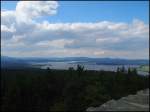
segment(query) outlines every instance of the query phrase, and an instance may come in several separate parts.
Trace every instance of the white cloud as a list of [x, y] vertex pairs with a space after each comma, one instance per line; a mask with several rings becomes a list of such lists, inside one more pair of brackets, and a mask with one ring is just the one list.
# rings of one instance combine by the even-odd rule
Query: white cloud
[[100, 56], [106, 52], [102, 51], [97, 51], [93, 53], [95, 54], [93, 55]]
[[17, 21], [20, 22], [31, 22], [32, 20], [33, 19], [38, 17], [51, 15], [56, 14], [57, 10], [56, 10], [58, 6], [58, 3], [55, 1], [35, 1], [37, 2], [33, 1], [19, 1], [17, 4], [16, 9], [16, 13]]
[[13, 27], [15, 26], [8, 27], [4, 25], [1, 25], [1, 31], [4, 32], [12, 32], [12, 33], [16, 31], [17, 30]]
[[1, 24], [6, 26], [9, 27], [13, 24], [15, 23], [16, 19], [15, 11], [2, 10], [1, 13]]
[[2, 16], [1, 21], [2, 25], [1, 26], [2, 53], [7, 55], [11, 55], [18, 56], [16, 55], [29, 56], [80, 56], [109, 57], [113, 56], [130, 57], [128, 58], [134, 57], [134, 51], [138, 58], [142, 58], [148, 57], [148, 53], [144, 53], [148, 51], [142, 49], [149, 49], [148, 45], [149, 35], [149, 29], [148, 24], [146, 24], [142, 21], [134, 19], [132, 23], [118, 22], [106, 21], [83, 23], [51, 23], [45, 20], [42, 22], [37, 22], [35, 18], [56, 14], [58, 5], [58, 3], [54, 1], [19, 1], [14, 11], [2, 10], [1, 13]]
[[58, 40], [46, 41], [41, 41], [35, 44], [40, 47], [51, 47], [60, 48], [64, 48], [65, 45], [70, 44], [74, 41], [73, 40], [59, 39]]

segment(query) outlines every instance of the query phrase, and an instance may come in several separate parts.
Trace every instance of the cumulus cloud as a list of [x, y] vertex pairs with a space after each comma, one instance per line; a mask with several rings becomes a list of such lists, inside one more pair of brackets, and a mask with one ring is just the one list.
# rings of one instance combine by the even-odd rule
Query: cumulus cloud
[[16, 18], [15, 11], [3, 10], [1, 12], [1, 24], [8, 26], [6, 27], [10, 26], [15, 23]]
[[58, 40], [46, 41], [41, 41], [35, 44], [40, 47], [51, 47], [60, 48], [64, 48], [65, 45], [70, 44], [74, 41], [73, 40], [59, 39]]
[[56, 10], [58, 6], [58, 3], [55, 1], [35, 1], [37, 2], [33, 1], [21, 1], [17, 3], [16, 10], [16, 18], [18, 22], [29, 22], [38, 17], [51, 15], [56, 14], [57, 10]]
[[17, 30], [13, 27], [15, 26], [8, 27], [4, 25], [1, 25], [1, 31], [4, 32], [12, 32], [12, 33], [16, 31]]
[[17, 3], [16, 10], [10, 11], [6, 10], [2, 10], [1, 13], [2, 16], [1, 21], [2, 24], [1, 27], [2, 53], [6, 55], [21, 56], [83, 56], [106, 57], [114, 57], [112, 56], [130, 57], [128, 58], [134, 57], [134, 51], [138, 58], [143, 58], [148, 57], [148, 53], [149, 45], [148, 40], [149, 42], [149, 28], [147, 23], [146, 25], [143, 21], [136, 19], [131, 23], [119, 22], [105, 21], [82, 23], [51, 23], [45, 20], [41, 22], [36, 22], [36, 18], [44, 16], [50, 16], [57, 13], [58, 3], [55, 1], [21, 1]]

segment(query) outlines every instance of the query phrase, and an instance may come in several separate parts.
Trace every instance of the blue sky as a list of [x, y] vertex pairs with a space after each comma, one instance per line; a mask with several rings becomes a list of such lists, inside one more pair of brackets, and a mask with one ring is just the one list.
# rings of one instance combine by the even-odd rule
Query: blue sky
[[[14, 56], [18, 56], [22, 52], [22, 56], [33, 56], [37, 55], [41, 56], [46, 57], [50, 55], [55, 56], [68, 56], [65, 52], [72, 52], [69, 56], [80, 56], [99, 57], [140, 58], [148, 58], [148, 29], [149, 20], [148, 1], [122, 1], [118, 2], [114, 1], [77, 1], [60, 1], [55, 3], [41, 2], [29, 3], [13, 1], [1, 1], [2, 22], [1, 29], [2, 35], [2, 41], [4, 45], [2, 43], [2, 53], [5, 55]], [[26, 47], [23, 47], [24, 44], [30, 46], [30, 49]], [[90, 53], [84, 52], [90, 49]], [[28, 35], [28, 33], [32, 34], [34, 35]], [[36, 32], [37, 29], [40, 32]], [[36, 36], [38, 38], [32, 38]], [[37, 51], [34, 53], [31, 51]], [[138, 54], [135, 57], [134, 54]], [[33, 6], [30, 4], [34, 4]], [[38, 29], [40, 25], [40, 29]], [[54, 44], [58, 44], [57, 46]], [[35, 46], [32, 45], [35, 44]]]
[[[52, 22], [94, 22], [106, 20], [110, 21], [123, 22], [130, 22], [133, 20], [131, 19], [137, 18], [147, 23], [149, 22], [149, 18], [148, 12], [149, 14], [148, 7], [148, 1], [122, 1], [118, 2], [112, 1], [113, 2], [107, 1], [101, 1], [103, 2], [95, 1], [59, 1], [59, 6], [57, 15], [45, 17], [46, 19]], [[17, 2], [18, 1], [2, 1], [2, 3], [1, 8], [3, 9], [14, 10], [16, 6]]]

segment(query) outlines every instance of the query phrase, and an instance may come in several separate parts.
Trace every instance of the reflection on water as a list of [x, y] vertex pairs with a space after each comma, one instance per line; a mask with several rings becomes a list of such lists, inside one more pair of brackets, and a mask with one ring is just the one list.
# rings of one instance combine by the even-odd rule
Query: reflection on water
[[[131, 68], [137, 68], [140, 66], [138, 65], [99, 65], [92, 63], [80, 63], [80, 65], [83, 65], [86, 70], [97, 70], [112, 71], [116, 71], [118, 67], [120, 67], [124, 66], [126, 70], [130, 67]], [[66, 70], [70, 67], [73, 67], [75, 70], [77, 66], [77, 63], [75, 62], [48, 62], [46, 63], [34, 63], [33, 65], [39, 68], [44, 69], [50, 68], [53, 69], [62, 69]], [[139, 71], [137, 72], [141, 75], [147, 75], [150, 73]]]

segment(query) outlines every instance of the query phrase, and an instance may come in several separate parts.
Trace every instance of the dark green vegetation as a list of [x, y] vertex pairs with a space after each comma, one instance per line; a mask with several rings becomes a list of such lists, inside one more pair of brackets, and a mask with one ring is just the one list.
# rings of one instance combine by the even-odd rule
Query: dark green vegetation
[[123, 96], [127, 96], [129, 94], [133, 94], [142, 89], [149, 88], [148, 81], [149, 83], [149, 77], [139, 76], [136, 74], [136, 70], [131, 71], [129, 68], [128, 73], [124, 73], [124, 68], [118, 69], [117, 73], [113, 72], [95, 71], [84, 71], [84, 67], [78, 66], [76, 70], [69, 68], [69, 70], [53, 70], [49, 69], [45, 70], [35, 69], [11, 70], [5, 70], [7, 69], [1, 71], [1, 84], [2, 104], [1, 108], [4, 112], [4, 110], [23, 110], [46, 111], [55, 111], [60, 110], [64, 111], [79, 110], [84, 110], [91, 106], [98, 106], [113, 98], [114, 99], [118, 99]]

